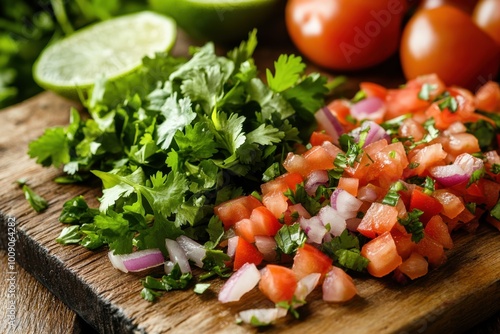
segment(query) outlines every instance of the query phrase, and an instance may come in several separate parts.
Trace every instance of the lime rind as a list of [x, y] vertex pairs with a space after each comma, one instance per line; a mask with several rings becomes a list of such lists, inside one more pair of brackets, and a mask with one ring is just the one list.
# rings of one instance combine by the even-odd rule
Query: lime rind
[[77, 91], [89, 91], [97, 80], [104, 79], [112, 81], [134, 72], [140, 67], [145, 56], [153, 57], [156, 52], [168, 52], [174, 45], [176, 38], [176, 24], [174, 20], [161, 14], [147, 11], [114, 18], [84, 28], [71, 35], [48, 46], [41, 54], [35, 63], [33, 69], [33, 75], [35, 80], [41, 87], [71, 98], [78, 98]]

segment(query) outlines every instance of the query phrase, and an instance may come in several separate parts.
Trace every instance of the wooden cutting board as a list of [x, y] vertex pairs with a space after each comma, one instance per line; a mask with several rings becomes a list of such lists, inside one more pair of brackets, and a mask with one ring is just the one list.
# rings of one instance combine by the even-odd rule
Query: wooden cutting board
[[[91, 205], [98, 206], [96, 198], [100, 195], [100, 184], [74, 185], [58, 185], [51, 181], [62, 173], [58, 170], [42, 168], [27, 156], [27, 144], [42, 134], [47, 127], [68, 124], [69, 109], [74, 103], [47, 92], [22, 104], [0, 112], [0, 211], [5, 215], [0, 218], [0, 229], [5, 232], [10, 217], [16, 221], [17, 241], [15, 245], [16, 261], [79, 315], [102, 333], [258, 333], [257, 329], [235, 323], [235, 313], [248, 308], [273, 307], [272, 303], [266, 300], [256, 290], [244, 296], [241, 302], [225, 305], [217, 303], [217, 293], [224, 281], [216, 279], [206, 293], [197, 296], [191, 290], [170, 292], [153, 304], [140, 298], [141, 285], [139, 279], [146, 274], [124, 274], [112, 268], [107, 258], [106, 250], [92, 252], [77, 246], [61, 246], [54, 241], [64, 226], [57, 221], [63, 202], [77, 195], [83, 195]], [[271, 333], [305, 333], [314, 332], [357, 333], [425, 333], [462, 332], [500, 310], [500, 233], [485, 224], [473, 235], [462, 233], [455, 235], [455, 246], [448, 254], [447, 264], [404, 287], [394, 282], [390, 278], [374, 279], [360, 276], [355, 278], [360, 294], [346, 305], [328, 304], [321, 301], [321, 292], [319, 288], [308, 297], [308, 304], [300, 309], [301, 320], [289, 317], [264, 331]], [[34, 190], [49, 200], [49, 209], [41, 214], [34, 213], [14, 181], [23, 177]], [[352, 74], [350, 84], [355, 85], [362, 77], [388, 84], [403, 83], [399, 76], [382, 77], [374, 73]], [[269, 66], [281, 50], [259, 49], [256, 56], [259, 64]], [[188, 43], [186, 39], [181, 39], [173, 53], [184, 53]], [[0, 248], [7, 249], [7, 235], [3, 232], [0, 236]], [[147, 274], [161, 273], [152, 270]]]

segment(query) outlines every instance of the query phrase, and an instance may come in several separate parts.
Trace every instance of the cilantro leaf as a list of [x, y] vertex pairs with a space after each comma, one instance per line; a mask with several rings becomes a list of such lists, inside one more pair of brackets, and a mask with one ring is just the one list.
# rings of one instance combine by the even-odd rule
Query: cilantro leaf
[[48, 203], [46, 199], [39, 195], [32, 189], [26, 184], [25, 183], [22, 187], [22, 192], [23, 190], [26, 199], [34, 210], [39, 213], [47, 209], [48, 207]]
[[344, 268], [359, 271], [365, 270], [369, 261], [360, 254], [360, 243], [358, 237], [352, 234], [347, 230], [344, 230], [340, 236], [334, 237], [331, 241], [323, 243], [321, 247], [322, 251], [334, 259], [335, 263]]
[[298, 248], [304, 244], [307, 239], [306, 235], [300, 227], [299, 223], [295, 223], [291, 225], [283, 225], [280, 229], [275, 236], [276, 243], [278, 248], [285, 254], [292, 254], [296, 252]]
[[80, 231], [80, 226], [76, 225], [73, 225], [63, 228], [58, 238], [56, 238], [56, 242], [57, 242], [64, 245], [71, 244], [79, 244], [82, 237], [82, 233]]
[[424, 237], [424, 227], [421, 221], [420, 222], [420, 217], [424, 212], [418, 209], [414, 209], [408, 212], [408, 216], [405, 218], [398, 218], [399, 223], [404, 226], [406, 231], [412, 235], [411, 240], [417, 243]]
[[157, 143], [160, 144], [163, 149], [168, 149], [177, 130], [181, 130], [195, 119], [196, 113], [192, 111], [190, 98], [183, 98], [178, 101], [176, 93], [167, 99], [161, 109], [161, 113], [164, 117], [164, 121], [158, 125], [158, 138]]
[[275, 69], [275, 75], [273, 76], [271, 71], [267, 68], [266, 75], [267, 81], [269, 86], [273, 91], [277, 92], [281, 92], [293, 86], [298, 80], [300, 76], [307, 66], [302, 62], [302, 58], [298, 56], [292, 55], [280, 55], [279, 59], [274, 63]]
[[70, 160], [68, 139], [67, 138], [64, 128], [58, 127], [48, 128], [41, 137], [30, 143], [28, 153], [31, 158], [36, 158], [36, 162], [44, 166], [48, 166], [52, 165], [58, 167], [69, 162]]
[[59, 221], [63, 223], [72, 224], [76, 224], [83, 225], [81, 224], [91, 223], [96, 215], [99, 214], [99, 211], [95, 209], [89, 207], [83, 197], [81, 195], [67, 201], [63, 204], [63, 208], [61, 213], [59, 217]]

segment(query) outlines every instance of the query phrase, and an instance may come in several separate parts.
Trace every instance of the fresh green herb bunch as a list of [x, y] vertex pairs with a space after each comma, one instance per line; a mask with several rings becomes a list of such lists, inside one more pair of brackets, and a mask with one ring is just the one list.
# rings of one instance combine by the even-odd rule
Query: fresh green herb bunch
[[[165, 249], [164, 239], [186, 234], [196, 239], [208, 239], [214, 228], [207, 232], [208, 223], [213, 214], [213, 205], [258, 188], [265, 172], [268, 178], [281, 171], [275, 167], [295, 145], [308, 137], [315, 124], [314, 112], [320, 108], [328, 91], [326, 78], [316, 73], [305, 75], [305, 66], [300, 57], [283, 55], [276, 61], [274, 74], [268, 70], [266, 74], [267, 85], [260, 79], [252, 55], [257, 43], [255, 30], [246, 41], [225, 56], [217, 56], [211, 43], [199, 48], [193, 48], [191, 59], [178, 58], [165, 54], [159, 54], [154, 58], [145, 58], [142, 70], [114, 84], [104, 82], [98, 83], [86, 103], [91, 118], [83, 119], [76, 110], [72, 110], [70, 126], [48, 129], [43, 136], [30, 144], [29, 154], [44, 166], [61, 166], [68, 175], [64, 182], [84, 179], [90, 171], [101, 179], [104, 187], [99, 213], [94, 213], [90, 222], [88, 209], [78, 200], [76, 205], [66, 205], [65, 209], [83, 208], [81, 213], [85, 223], [64, 211], [62, 217], [72, 216], [68, 223], [80, 225], [80, 243], [91, 249], [107, 244], [116, 254], [131, 252], [133, 247]], [[75, 231], [72, 231], [70, 240], [75, 241]]]

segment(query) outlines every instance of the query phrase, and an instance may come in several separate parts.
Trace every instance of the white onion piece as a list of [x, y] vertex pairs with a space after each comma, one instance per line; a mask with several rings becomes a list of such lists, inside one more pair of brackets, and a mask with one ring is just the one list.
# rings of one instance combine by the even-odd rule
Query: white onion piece
[[166, 238], [165, 241], [166, 247], [169, 254], [169, 256], [170, 260], [175, 263], [173, 264], [178, 264], [182, 273], [186, 273], [191, 272], [191, 270], [188, 259], [184, 251], [181, 247], [177, 242], [177, 241], [170, 239]]
[[321, 185], [327, 185], [329, 180], [328, 173], [326, 170], [315, 170], [310, 173], [305, 183], [304, 187], [306, 191], [309, 196], [314, 196], [318, 187]]
[[317, 216], [321, 221], [324, 226], [329, 226], [329, 233], [335, 236], [339, 236], [346, 228], [346, 220], [334, 209], [330, 206], [327, 205], [321, 208]]
[[108, 252], [108, 257], [114, 268], [118, 269], [126, 273], [129, 272], [136, 272], [144, 270], [158, 266], [164, 263], [164, 259], [163, 255], [159, 249], [145, 249], [128, 254], [118, 255], [114, 255], [112, 250]]
[[200, 244], [192, 239], [188, 237], [183, 235], [184, 236], [179, 236], [176, 240], [180, 246], [184, 251], [188, 259], [194, 262], [196, 266], [203, 268], [203, 260], [206, 254], [206, 249]]
[[321, 245], [324, 235], [328, 232], [320, 218], [317, 215], [308, 219], [301, 216], [298, 221], [301, 228], [306, 234], [308, 238], [308, 242], [316, 243]]
[[218, 298], [219, 302], [225, 303], [237, 301], [246, 293], [253, 289], [258, 283], [261, 277], [261, 275], [255, 264], [251, 263], [245, 263], [239, 270], [232, 274], [232, 275], [225, 283], [222, 287], [219, 293]]
[[325, 130], [325, 132], [333, 138], [334, 143], [338, 143], [338, 139], [341, 134], [343, 134], [343, 128], [341, 124], [337, 118], [327, 107], [323, 107], [315, 113], [315, 118], [320, 127]]
[[269, 262], [275, 262], [277, 257], [276, 248], [278, 247], [274, 238], [269, 236], [255, 236], [255, 245], [259, 251], [263, 254], [265, 260]]
[[319, 273], [312, 273], [304, 277], [297, 282], [297, 286], [294, 295], [297, 299], [298, 300], [304, 301], [309, 294], [314, 290], [318, 283], [321, 276], [321, 274]]
[[352, 105], [350, 111], [352, 116], [360, 120], [367, 119], [371, 120], [375, 120], [383, 118], [386, 108], [385, 104], [383, 100], [377, 97], [368, 97]]
[[252, 309], [246, 310], [239, 312], [237, 318], [241, 321], [247, 324], [252, 324], [252, 318], [257, 319], [259, 323], [263, 325], [266, 324], [271, 324], [278, 319], [286, 316], [287, 310], [280, 307], [264, 309]]
[[459, 166], [454, 164], [449, 165], [441, 166], [436, 166], [429, 168], [430, 174], [441, 184], [446, 187], [450, 187], [467, 181], [470, 179], [470, 175]]
[[351, 218], [356, 217], [357, 213], [361, 206], [363, 202], [351, 194], [347, 191], [337, 188], [334, 192], [338, 192], [335, 198], [336, 201], [335, 206], [332, 203], [332, 207], [336, 209], [339, 214], [344, 218]]
[[234, 257], [236, 248], [238, 243], [239, 238], [238, 236], [234, 236], [228, 239], [228, 245], [227, 254], [232, 260]]

